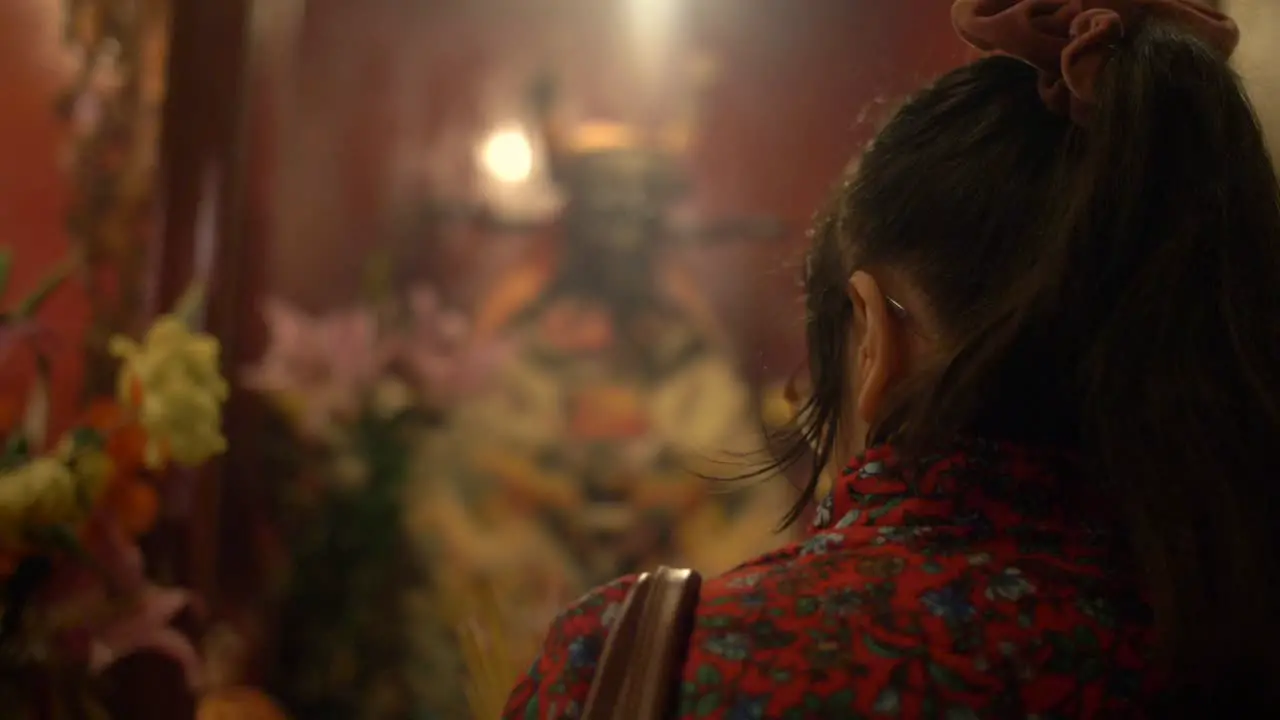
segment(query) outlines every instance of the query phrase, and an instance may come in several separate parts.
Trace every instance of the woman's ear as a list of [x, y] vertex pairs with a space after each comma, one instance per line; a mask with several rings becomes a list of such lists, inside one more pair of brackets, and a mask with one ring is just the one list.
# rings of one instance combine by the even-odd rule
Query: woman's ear
[[902, 377], [906, 355], [905, 339], [899, 326], [892, 315], [885, 295], [875, 277], [864, 271], [856, 271], [847, 284], [847, 291], [854, 308], [854, 324], [850, 338], [851, 371], [855, 373], [855, 410], [860, 421], [870, 427], [879, 417], [889, 392]]

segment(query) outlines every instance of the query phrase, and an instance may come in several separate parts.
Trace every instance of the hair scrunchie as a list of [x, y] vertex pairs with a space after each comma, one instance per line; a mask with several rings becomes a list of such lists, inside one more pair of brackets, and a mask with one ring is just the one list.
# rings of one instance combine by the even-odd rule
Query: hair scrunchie
[[1096, 82], [1116, 43], [1124, 37], [1127, 29], [1150, 17], [1180, 25], [1228, 58], [1240, 39], [1238, 28], [1232, 18], [1192, 0], [954, 0], [951, 19], [960, 37], [978, 50], [1016, 57], [1041, 71], [1040, 94], [1050, 109], [1070, 117], [1078, 125], [1086, 125], [1096, 104]]

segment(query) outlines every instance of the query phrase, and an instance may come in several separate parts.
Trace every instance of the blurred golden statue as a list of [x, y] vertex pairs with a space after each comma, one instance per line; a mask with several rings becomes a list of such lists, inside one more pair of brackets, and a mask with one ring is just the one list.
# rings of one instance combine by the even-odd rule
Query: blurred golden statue
[[[420, 444], [408, 520], [423, 549], [450, 577], [440, 590], [468, 596], [467, 586], [501, 585], [501, 601], [512, 608], [540, 606], [549, 594], [567, 599], [603, 582], [660, 564], [690, 566], [714, 575], [786, 541], [774, 530], [793, 497], [787, 482], [716, 482], [749, 473], [765, 446], [757, 400], [731, 354], [727, 334], [695, 281], [672, 253], [680, 248], [713, 242], [777, 236], [776, 223], [732, 219], [699, 227], [678, 227], [669, 212], [689, 189], [679, 154], [688, 143], [691, 126], [683, 120], [661, 132], [647, 132], [621, 123], [596, 122], [570, 128], [547, 121], [550, 172], [565, 198], [553, 249], [503, 278], [476, 310], [476, 329], [480, 337], [499, 337], [516, 348], [489, 388], [452, 411], [447, 428]], [[528, 617], [529, 626], [507, 630], [539, 636], [549, 618]]]

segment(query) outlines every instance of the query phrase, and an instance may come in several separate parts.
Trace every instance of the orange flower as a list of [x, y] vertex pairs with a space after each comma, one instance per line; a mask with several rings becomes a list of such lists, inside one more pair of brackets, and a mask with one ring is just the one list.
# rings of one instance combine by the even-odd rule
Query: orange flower
[[144, 536], [153, 528], [160, 513], [160, 497], [155, 488], [142, 477], [147, 437], [133, 416], [113, 401], [100, 399], [91, 402], [82, 416], [81, 425], [101, 432], [106, 442], [105, 452], [111, 460], [111, 470], [100, 502], [120, 524], [125, 533], [134, 538]]
[[147, 443], [147, 437], [145, 431], [138, 424], [132, 424], [119, 429], [108, 436], [105, 451], [115, 464], [117, 476], [126, 474], [131, 475], [136, 475], [142, 471], [145, 461], [145, 450]]
[[79, 424], [99, 430], [105, 430], [123, 422], [123, 413], [120, 407], [112, 400], [99, 398], [91, 401], [80, 416]]
[[121, 478], [108, 489], [103, 499], [105, 506], [118, 521], [122, 530], [130, 537], [135, 538], [145, 535], [155, 526], [160, 511], [160, 498], [154, 486], [134, 478], [125, 479]]
[[112, 400], [100, 399], [92, 402], [86, 410], [81, 419], [81, 425], [96, 430], [104, 435], [106, 442], [105, 451], [112, 461], [115, 468], [111, 482], [122, 476], [136, 476], [143, 467], [147, 440], [145, 432], [132, 416]]
[[161, 502], [156, 488], [149, 482], [149, 475], [145, 469], [145, 452], [148, 438], [142, 427], [128, 411], [113, 400], [99, 399], [90, 403], [80, 419], [80, 425], [98, 431], [105, 439], [105, 453], [111, 460], [112, 468], [108, 476], [101, 502], [129, 536], [135, 538], [146, 534], [153, 528], [158, 518]]

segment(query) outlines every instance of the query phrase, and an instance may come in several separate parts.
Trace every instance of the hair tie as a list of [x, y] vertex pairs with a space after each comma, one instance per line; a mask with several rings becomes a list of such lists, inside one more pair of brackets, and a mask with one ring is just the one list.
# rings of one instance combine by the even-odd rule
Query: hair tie
[[960, 37], [979, 50], [1013, 56], [1037, 68], [1041, 72], [1040, 91], [1047, 106], [1081, 125], [1087, 124], [1096, 103], [1096, 82], [1114, 47], [1129, 30], [1147, 18], [1154, 18], [1179, 24], [1227, 57], [1234, 51], [1240, 34], [1232, 18], [1191, 0], [954, 0], [951, 19]]

